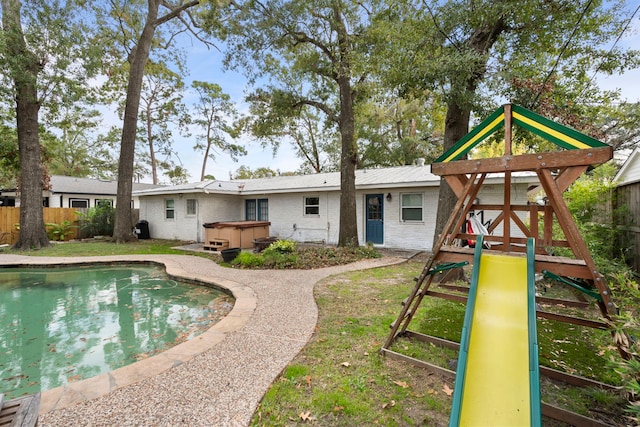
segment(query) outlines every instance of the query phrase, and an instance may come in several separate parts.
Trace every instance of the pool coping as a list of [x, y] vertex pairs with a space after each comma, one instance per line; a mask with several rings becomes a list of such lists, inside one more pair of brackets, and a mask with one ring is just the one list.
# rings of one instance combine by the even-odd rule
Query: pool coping
[[82, 402], [97, 398], [129, 385], [159, 374], [188, 361], [200, 354], [211, 349], [223, 341], [230, 332], [239, 330], [246, 325], [257, 307], [257, 295], [250, 287], [228, 279], [211, 279], [198, 274], [185, 271], [180, 264], [166, 258], [157, 258], [152, 255], [143, 256], [112, 256], [65, 258], [53, 259], [49, 258], [23, 257], [14, 261], [0, 262], [0, 267], [66, 266], [93, 264], [132, 263], [152, 263], [164, 266], [166, 273], [173, 277], [216, 287], [231, 294], [235, 299], [233, 308], [226, 316], [204, 332], [190, 340], [179, 344], [153, 356], [96, 376], [75, 382], [71, 382], [55, 388], [41, 392], [40, 415], [54, 410], [66, 408]]

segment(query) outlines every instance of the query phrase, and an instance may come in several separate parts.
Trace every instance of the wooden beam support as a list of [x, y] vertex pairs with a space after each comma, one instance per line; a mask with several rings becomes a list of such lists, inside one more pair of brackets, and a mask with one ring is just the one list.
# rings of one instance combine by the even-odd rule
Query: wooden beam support
[[424, 368], [431, 372], [438, 374], [445, 378], [451, 379], [451, 380], [455, 379], [455, 372], [453, 371], [428, 362], [417, 359], [394, 351], [387, 348], [381, 348], [381, 354], [394, 360], [398, 360], [410, 363], [416, 366]]
[[599, 148], [582, 149], [552, 152], [511, 156], [513, 155], [477, 160], [463, 160], [441, 163], [435, 163], [431, 165], [432, 174], [443, 176], [450, 175], [476, 173], [500, 173], [506, 171], [529, 171], [543, 169], [561, 169], [566, 167], [591, 165], [604, 163], [611, 159], [613, 154], [613, 147], [603, 147]]
[[503, 227], [503, 237], [504, 247], [506, 251], [511, 251], [511, 183], [511, 171], [507, 170], [505, 172], [503, 189], [504, 199], [504, 203], [503, 210], [504, 214]]
[[507, 104], [503, 106], [504, 112], [504, 131], [505, 133], [504, 138], [505, 142], [504, 149], [504, 156], [511, 156], [512, 154], [512, 108], [511, 104]]
[[592, 279], [600, 294], [603, 300], [603, 304], [599, 304], [603, 315], [609, 319], [611, 313], [615, 313], [616, 308], [611, 299], [610, 295], [611, 293], [604, 279], [597, 270], [595, 264], [585, 243], [562, 196], [557, 184], [548, 169], [543, 169], [538, 171], [538, 175], [556, 215], [558, 222], [563, 230], [566, 237], [577, 258], [584, 260], [592, 275]]
[[578, 166], [568, 167], [562, 170], [560, 174], [555, 179], [559, 189], [562, 193], [568, 189], [572, 183], [584, 173], [589, 167], [585, 165], [583, 166]]
[[556, 420], [564, 422], [570, 425], [584, 427], [611, 427], [611, 424], [605, 423], [561, 408], [542, 402], [542, 413], [543, 415]]
[[458, 174], [460, 175], [454, 175], [444, 176], [447, 183], [458, 198], [461, 198], [463, 194], [465, 186], [467, 185], [468, 179], [465, 175]]

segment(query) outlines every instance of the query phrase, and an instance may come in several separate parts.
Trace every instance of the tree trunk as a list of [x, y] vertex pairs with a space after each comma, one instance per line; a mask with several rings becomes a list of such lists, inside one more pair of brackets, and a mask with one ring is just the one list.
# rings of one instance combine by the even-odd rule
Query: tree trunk
[[148, 60], [151, 46], [157, 26], [174, 18], [184, 11], [199, 4], [199, 0], [195, 0], [170, 8], [171, 12], [158, 19], [158, 9], [163, 0], [148, 0], [148, 7], [147, 16], [144, 27], [137, 44], [129, 56], [130, 69], [123, 124], [118, 174], [118, 183], [114, 230], [115, 242], [122, 243], [134, 240], [132, 218], [131, 214], [132, 206], [132, 188], [137, 124], [145, 64]]
[[130, 67], [121, 143], [118, 174], [118, 183], [114, 230], [114, 238], [116, 242], [122, 243], [134, 240], [133, 228], [131, 211], [132, 207], [132, 193], [133, 171], [138, 114], [145, 65], [148, 59], [151, 45], [155, 31], [159, 4], [159, 0], [148, 0], [148, 12], [146, 22], [139, 40], [129, 57]]
[[41, 150], [39, 140], [39, 130], [38, 117], [40, 105], [37, 96], [37, 77], [42, 68], [38, 58], [28, 51], [22, 30], [20, 12], [20, 3], [16, 0], [2, 0], [2, 20], [3, 28], [6, 38], [6, 53], [8, 57], [17, 59], [11, 64], [11, 73], [15, 88], [17, 133], [18, 137], [20, 169], [20, 231], [18, 239], [13, 248], [19, 250], [38, 249], [50, 245], [46, 232], [43, 216], [43, 174], [41, 160]]
[[343, 247], [358, 246], [358, 240], [356, 206], [355, 173], [357, 162], [357, 147], [354, 140], [355, 132], [353, 109], [350, 84], [348, 78], [343, 78], [340, 85], [341, 99], [340, 125], [341, 137], [341, 179], [340, 216], [339, 237], [338, 246]]
[[[458, 87], [452, 87], [453, 95], [449, 101], [445, 120], [444, 145], [444, 151], [449, 149], [468, 133], [471, 109], [471, 105], [463, 100], [474, 96], [478, 85], [486, 71], [486, 65], [489, 58], [488, 53], [500, 34], [506, 30], [503, 19], [499, 17], [492, 25], [485, 24], [475, 29], [465, 44], [477, 59], [473, 64], [473, 69]], [[447, 220], [452, 214], [458, 198], [443, 178], [441, 178], [440, 185], [434, 244], [442, 233]], [[443, 277], [448, 281], [454, 281], [464, 279], [464, 273], [461, 267], [450, 271]]]
[[[503, 16], [499, 16], [493, 23], [485, 23], [476, 28], [464, 44], [471, 54], [469, 61], [473, 61], [471, 70], [463, 80], [457, 85], [452, 86], [445, 121], [444, 144], [444, 151], [447, 150], [468, 133], [471, 108], [470, 103], [465, 99], [471, 99], [475, 94], [476, 90], [486, 71], [486, 65], [489, 59], [488, 53], [499, 37], [506, 29]], [[441, 178], [434, 244], [442, 232], [447, 220], [451, 215], [456, 202], [457, 198], [444, 179]]]
[[340, 121], [339, 125], [341, 136], [341, 178], [340, 217], [338, 247], [355, 247], [359, 246], [357, 227], [355, 177], [355, 172], [358, 160], [357, 149], [355, 142], [355, 121], [353, 107], [353, 93], [351, 85], [351, 70], [349, 58], [351, 47], [347, 29], [342, 19], [340, 6], [339, 2], [334, 2], [333, 6], [340, 56], [337, 66], [338, 70], [336, 78], [339, 87], [340, 99]]
[[207, 126], [206, 139], [207, 143], [204, 155], [201, 172], [201, 176], [200, 180], [203, 181], [205, 180], [206, 168], [212, 143], [211, 132], [212, 134], [212, 117], [210, 116], [208, 120]]
[[[461, 108], [454, 103], [449, 103], [445, 120], [444, 143], [444, 151], [448, 150], [458, 141], [468, 133], [470, 114], [470, 110]], [[452, 214], [455, 205], [457, 201], [457, 197], [451, 189], [443, 176], [440, 181], [438, 204], [438, 208], [436, 220], [436, 232], [434, 238], [434, 244], [438, 241], [438, 237], [442, 232], [447, 221]]]
[[154, 145], [154, 141], [151, 116], [152, 112], [149, 105], [146, 112], [147, 138], [149, 146], [150, 161], [152, 174], [152, 182], [154, 185], [158, 185], [157, 166]]

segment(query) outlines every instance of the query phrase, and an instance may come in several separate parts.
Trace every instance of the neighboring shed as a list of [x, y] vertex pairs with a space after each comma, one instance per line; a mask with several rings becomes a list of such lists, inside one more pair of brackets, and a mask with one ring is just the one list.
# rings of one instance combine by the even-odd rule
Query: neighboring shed
[[[280, 176], [240, 181], [210, 181], [139, 191], [134, 193], [140, 200], [140, 218], [149, 221], [151, 237], [204, 242], [204, 223], [245, 220], [270, 221], [270, 235], [302, 242], [337, 244], [339, 229], [340, 172], [294, 176]], [[431, 173], [429, 166], [403, 166], [390, 168], [356, 170], [356, 204], [360, 245], [370, 242], [380, 247], [431, 250], [435, 226], [440, 179]], [[502, 200], [503, 185], [501, 176], [488, 177], [488, 186], [479, 196], [484, 203], [496, 203]], [[511, 188], [512, 198], [526, 203], [528, 186], [538, 180], [534, 175], [519, 175], [514, 178]], [[487, 216], [484, 221], [492, 219]]]
[[636, 146], [615, 177], [617, 183], [615, 199], [614, 197], [616, 211], [624, 213], [619, 216], [619, 222], [618, 226], [624, 231], [621, 244], [623, 248], [630, 247], [627, 257], [627, 261], [633, 268], [636, 272], [640, 272], [640, 224], [637, 222], [640, 217], [640, 147]]

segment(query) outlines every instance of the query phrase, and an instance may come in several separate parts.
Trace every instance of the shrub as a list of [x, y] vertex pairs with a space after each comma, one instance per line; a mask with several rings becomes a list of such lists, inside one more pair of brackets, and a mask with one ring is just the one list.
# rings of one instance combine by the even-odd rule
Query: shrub
[[80, 224], [80, 229], [83, 237], [104, 236], [112, 236], [113, 234], [115, 215], [115, 209], [112, 205], [102, 204], [89, 209], [86, 213], [82, 212], [77, 212]]
[[296, 251], [297, 242], [290, 240], [278, 240], [267, 247], [264, 252], [266, 256], [276, 252], [281, 254], [288, 253], [292, 253]]
[[249, 252], [242, 251], [231, 263], [232, 265], [236, 265], [240, 266], [244, 268], [252, 268], [261, 267], [264, 263], [263, 258], [259, 255]]
[[61, 224], [51, 223], [47, 223], [46, 226], [48, 228], [47, 233], [50, 240], [57, 241], [65, 241], [67, 236], [73, 234], [72, 228], [76, 228], [70, 221], [64, 220]]
[[298, 248], [295, 241], [278, 241], [271, 245], [260, 254], [248, 252], [243, 252], [230, 263], [234, 266], [240, 268], [290, 269], [310, 269], [345, 264], [368, 258], [376, 258], [381, 256], [373, 247], [351, 247], [345, 248], [323, 247]]
[[298, 268], [298, 254], [292, 251], [290, 252], [282, 252], [276, 249], [271, 250], [270, 251], [268, 247], [264, 252], [263, 258], [264, 260], [264, 265], [267, 267], [276, 269], [293, 268]]

